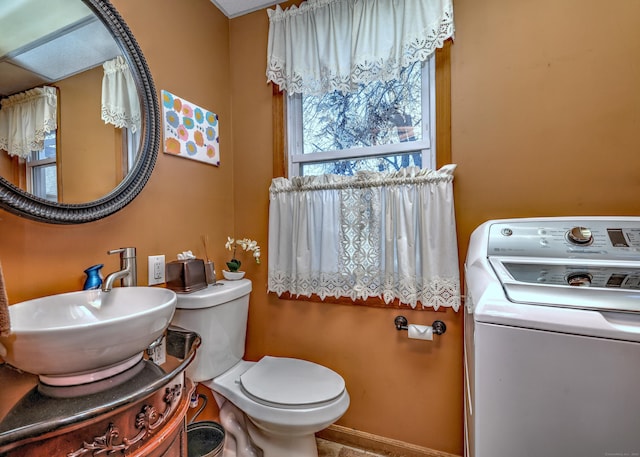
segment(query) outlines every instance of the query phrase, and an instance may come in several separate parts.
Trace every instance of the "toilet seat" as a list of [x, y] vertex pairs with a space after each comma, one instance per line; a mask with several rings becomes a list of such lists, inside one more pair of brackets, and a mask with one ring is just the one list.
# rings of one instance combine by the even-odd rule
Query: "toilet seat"
[[[307, 436], [311, 442], [315, 442], [313, 434], [329, 426], [339, 419], [349, 407], [350, 397], [345, 386], [335, 399], [318, 403], [309, 403], [290, 406], [261, 400], [248, 393], [241, 381], [240, 377], [259, 362], [241, 361], [216, 378], [201, 383], [212, 390], [218, 406], [222, 408], [225, 402], [230, 402], [247, 416], [248, 420], [261, 430], [271, 436], [295, 440]], [[302, 453], [284, 454], [274, 454], [280, 457], [298, 457], [306, 454]], [[345, 381], [340, 377], [337, 384], [337, 392]], [[308, 385], [302, 389], [308, 393], [312, 393], [312, 388]], [[272, 364], [268, 363], [269, 367], [279, 367], [278, 362]], [[251, 386], [250, 375], [244, 381]], [[274, 383], [273, 378], [269, 375], [269, 383]], [[292, 382], [288, 382], [288, 391]], [[308, 402], [310, 397], [302, 402]], [[260, 372], [256, 370], [254, 374]]]
[[328, 368], [308, 361], [298, 359], [266, 356], [254, 364], [240, 376], [240, 384], [247, 395], [255, 401], [269, 406], [291, 408], [302, 408], [310, 406], [315, 406], [332, 401], [339, 397], [345, 390], [345, 381], [340, 375]]

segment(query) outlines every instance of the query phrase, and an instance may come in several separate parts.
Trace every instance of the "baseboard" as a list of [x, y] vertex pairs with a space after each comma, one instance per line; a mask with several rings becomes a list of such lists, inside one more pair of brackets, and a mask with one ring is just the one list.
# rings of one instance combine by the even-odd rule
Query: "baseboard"
[[345, 445], [379, 453], [387, 454], [391, 457], [461, 457], [456, 455], [384, 437], [333, 424], [316, 434], [317, 437]]

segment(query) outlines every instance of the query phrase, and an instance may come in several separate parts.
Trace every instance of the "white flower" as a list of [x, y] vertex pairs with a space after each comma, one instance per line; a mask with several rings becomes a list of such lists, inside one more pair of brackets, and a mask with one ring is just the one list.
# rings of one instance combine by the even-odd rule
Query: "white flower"
[[255, 260], [259, 265], [260, 261], [260, 247], [255, 240], [252, 240], [248, 238], [236, 239], [228, 237], [227, 241], [225, 245], [226, 249], [233, 251], [233, 258], [235, 258], [235, 252], [237, 247], [239, 246], [245, 251], [253, 251], [253, 256]]

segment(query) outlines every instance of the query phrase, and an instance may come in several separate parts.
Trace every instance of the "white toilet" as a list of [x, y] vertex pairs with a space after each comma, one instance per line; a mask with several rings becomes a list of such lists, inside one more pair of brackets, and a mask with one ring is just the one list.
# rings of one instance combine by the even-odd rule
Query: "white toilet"
[[179, 294], [173, 324], [198, 333], [202, 341], [195, 360], [187, 370], [187, 374], [193, 381], [201, 383], [212, 390], [220, 409], [220, 419], [226, 433], [223, 457], [318, 457], [314, 434], [338, 420], [347, 410], [350, 400], [342, 376], [323, 366], [299, 359], [266, 356], [256, 363], [242, 360], [244, 353], [249, 301], [252, 285], [250, 280], [244, 279], [236, 281], [221, 281], [202, 290], [187, 294]]

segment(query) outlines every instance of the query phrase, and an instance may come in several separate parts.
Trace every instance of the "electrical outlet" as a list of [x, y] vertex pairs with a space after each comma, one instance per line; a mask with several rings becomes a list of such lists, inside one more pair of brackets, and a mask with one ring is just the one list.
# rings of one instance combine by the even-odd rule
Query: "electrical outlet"
[[153, 256], [148, 256], [148, 285], [160, 284], [165, 282], [165, 255], [157, 255]]

